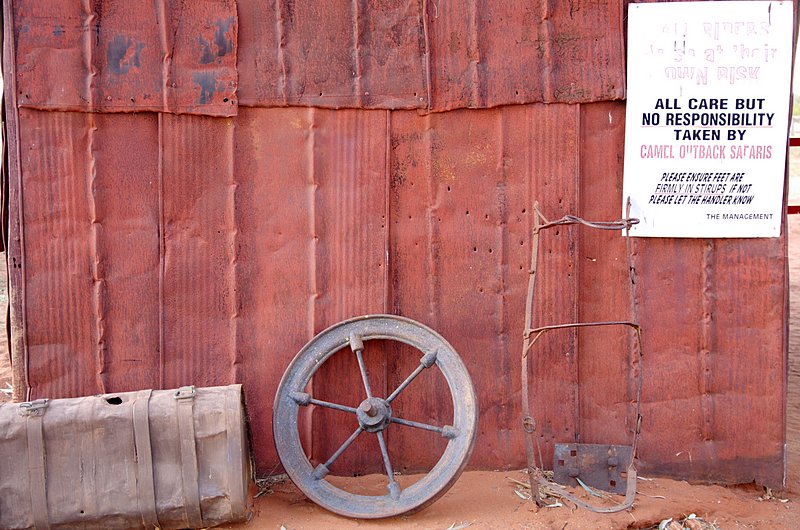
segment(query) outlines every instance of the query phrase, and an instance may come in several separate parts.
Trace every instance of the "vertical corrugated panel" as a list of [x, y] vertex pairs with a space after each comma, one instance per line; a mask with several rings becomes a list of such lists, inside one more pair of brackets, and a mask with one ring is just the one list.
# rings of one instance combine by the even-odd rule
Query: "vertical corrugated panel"
[[[785, 269], [786, 233], [781, 239], [725, 240], [717, 242], [712, 263], [716, 270], [713, 286], [713, 347], [711, 356], [704, 351], [700, 354], [710, 359], [703, 361], [709, 383], [706, 391], [715, 402], [713, 421], [714, 436], [719, 441], [724, 473], [716, 466], [710, 470], [709, 477], [723, 475], [727, 481], [741, 480], [742, 469], [741, 454], [751, 461], [744, 478], [762, 484], [777, 482], [783, 472], [785, 452], [785, 422], [786, 370], [782, 353], [784, 336], [776, 328], [775, 324], [785, 322], [787, 318], [783, 301], [786, 291], [782, 282], [776, 280], [783, 278]], [[755, 418], [764, 423], [761, 428], [752, 429]]]
[[95, 276], [96, 256], [92, 241], [91, 185], [90, 180], [91, 138], [93, 134], [90, 115], [73, 113], [54, 113], [20, 110], [21, 165], [25, 184], [22, 209], [26, 238], [26, 313], [29, 377], [32, 397], [71, 397], [98, 393], [102, 360], [97, 353], [97, 308], [95, 304]]
[[[741, 240], [676, 240], [660, 239], [639, 242], [640, 282], [646, 287], [640, 303], [645, 333], [645, 419], [640, 453], [645, 469], [705, 480], [760, 483], [780, 485], [783, 479], [784, 440], [783, 413], [785, 391], [783, 337], [777, 324], [784, 321], [783, 288], [785, 239]], [[676, 417], [685, 436], [674, 433]], [[658, 300], [671, 300], [668, 305]]]
[[[580, 440], [585, 443], [609, 443], [630, 445], [635, 425], [635, 412], [632, 404], [636, 398], [635, 372], [631, 372], [629, 356], [632, 352], [630, 327], [613, 326], [578, 330]], [[624, 103], [599, 103], [581, 106], [581, 150], [580, 213], [587, 220], [607, 221], [620, 218], [620, 203], [609, 199], [621, 193], [623, 171], [621, 151], [608, 146], [623, 146], [625, 109]], [[580, 243], [575, 265], [579, 276], [579, 320], [585, 322], [621, 320], [629, 321], [635, 319], [631, 313], [631, 295], [625, 240], [618, 231], [607, 231], [575, 226], [569, 229], [577, 234]]]
[[235, 115], [237, 106], [236, 95], [238, 76], [236, 68], [237, 30], [236, 0], [205, 0], [186, 2], [163, 0], [137, 4], [126, 0], [40, 1], [18, 0], [13, 2], [16, 30], [18, 75], [18, 103], [22, 106], [45, 109], [121, 112], [152, 110], [225, 116]]
[[240, 83], [239, 96], [241, 104], [257, 106], [312, 105], [322, 107], [394, 108], [427, 107], [425, 44], [421, 0], [410, 2], [398, 0], [332, 2], [296, 2], [284, 0], [269, 3], [252, 0], [239, 0], [241, 41], [249, 44], [239, 50]]
[[[158, 141], [156, 115], [127, 116], [117, 120], [101, 115], [20, 111], [31, 135], [23, 138], [28, 156], [24, 159], [25, 199], [25, 222], [34, 241], [41, 242], [26, 248], [31, 272], [26, 295], [28, 314], [36, 316], [27, 322], [33, 395], [77, 396], [107, 391], [122, 391], [158, 385], [158, 362]], [[127, 251], [137, 249], [134, 256]]]
[[[656, 461], [661, 469], [682, 467], [689, 469], [715, 461], [717, 457], [713, 446], [702, 442], [709, 414], [701, 398], [703, 393], [701, 380], [704, 376], [700, 360], [703, 347], [703, 293], [705, 289], [702, 275], [705, 240], [658, 239], [637, 242], [637, 267], [642, 288], [638, 302], [644, 331], [645, 377], [642, 442], [639, 453], [645, 467], [653, 466]], [[690, 442], [673, 432], [677, 420], [681, 431]], [[673, 433], [667, 439], [664, 433]]]
[[102, 360], [99, 391], [108, 392], [128, 391], [159, 386], [160, 363], [159, 348], [159, 254], [160, 245], [159, 222], [159, 166], [158, 117], [150, 113], [120, 116], [85, 114], [92, 140], [89, 173], [79, 177], [89, 183], [91, 245], [94, 249], [93, 275], [94, 279], [93, 293], [96, 315], [95, 347]]
[[[429, 324], [449, 340], [464, 359], [477, 387], [482, 425], [472, 463], [477, 466], [518, 465], [523, 454], [517, 422], [519, 369], [533, 202], [537, 199], [549, 205], [553, 215], [561, 216], [575, 207], [577, 106], [534, 106], [475, 112], [458, 112], [420, 117], [412, 113], [394, 113], [392, 131], [391, 207], [392, 299], [396, 312]], [[574, 429], [573, 353], [557, 346], [563, 343], [563, 337], [543, 347], [536, 356], [537, 383], [532, 397], [542, 416], [549, 418], [543, 428], [547, 440], [570, 438]], [[575, 316], [575, 278], [569, 270], [574, 243], [565, 234], [551, 240], [549, 260], [545, 263], [537, 321], [571, 321]], [[433, 421], [444, 420], [448, 410], [438, 411], [448, 397], [441, 385], [404, 404], [403, 415]], [[414, 461], [429, 462], [428, 448], [412, 443], [417, 432], [397, 429], [390, 441]], [[418, 357], [405, 357], [390, 369], [395, 387], [418, 362]]]
[[272, 440], [272, 404], [280, 378], [289, 362], [311, 336], [314, 328], [315, 282], [315, 247], [313, 211], [315, 187], [313, 175], [314, 109], [242, 109], [236, 120], [234, 144], [237, 181], [236, 224], [238, 231], [237, 246], [239, 259], [237, 292], [240, 301], [239, 324], [237, 328], [238, 346], [242, 361], [244, 390], [255, 443], [252, 448], [261, 473], [274, 472], [277, 458]]
[[[316, 293], [314, 308], [314, 331], [318, 332], [346, 318], [364, 314], [385, 312], [387, 255], [386, 250], [386, 201], [387, 111], [319, 111], [314, 114], [313, 149], [306, 152], [311, 156], [315, 189], [313, 211], [315, 246], [314, 265]], [[313, 382], [313, 394], [323, 399], [356, 406], [366, 397], [354, 353], [346, 347], [328, 361]], [[313, 455], [324, 462], [358, 426], [355, 418], [330, 409], [316, 409], [313, 416]], [[375, 435], [363, 435], [337, 463], [332, 472], [356, 468], [375, 471], [382, 469]], [[364, 357], [371, 385], [377, 395], [386, 395], [386, 362], [383, 348], [369, 342]]]
[[625, 93], [622, 30], [622, 3], [570, 2], [508, 2], [504, 0], [481, 1], [471, 0], [467, 2], [428, 2], [428, 11], [432, 56], [433, 109], [440, 110], [467, 107], [490, 107], [504, 104], [536, 102], [588, 102], [623, 98]]
[[[710, 437], [704, 432], [703, 441], [717, 444], [719, 461], [708, 467], [707, 477], [722, 477], [726, 481], [747, 480], [762, 484], [777, 482], [783, 472], [785, 432], [784, 405], [786, 393], [785, 367], [782, 354], [783, 336], [774, 324], [786, 321], [783, 299], [786, 293], [783, 283], [775, 280], [784, 277], [786, 234], [782, 239], [722, 240], [714, 243], [713, 254], [708, 257], [708, 266], [714, 269], [705, 296], [712, 298], [705, 304], [711, 311], [708, 333], [709, 345], [700, 352], [701, 376], [705, 378], [701, 398], [704, 403], [713, 402], [707, 413], [711, 415], [711, 424], [707, 427]], [[742, 469], [742, 455], [746, 455], [747, 469]], [[753, 419], [758, 419], [761, 427], [753, 429]]]
[[237, 232], [235, 214], [237, 191], [233, 171], [233, 120], [190, 116], [179, 117], [165, 114], [161, 116], [163, 212], [162, 307], [163, 387], [170, 388], [185, 385], [208, 386], [239, 382], [239, 358], [236, 340], [238, 323], [237, 260]]

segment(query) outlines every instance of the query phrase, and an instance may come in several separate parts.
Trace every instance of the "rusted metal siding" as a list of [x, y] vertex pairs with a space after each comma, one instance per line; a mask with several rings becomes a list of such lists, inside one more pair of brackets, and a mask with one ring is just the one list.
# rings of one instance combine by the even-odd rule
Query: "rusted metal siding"
[[235, 0], [170, 1], [166, 0], [135, 4], [128, 1], [77, 0], [56, 0], [45, 2], [33, 0], [13, 0], [13, 9], [17, 72], [17, 101], [19, 106], [63, 111], [116, 112], [157, 111], [227, 116], [235, 114], [238, 75], [236, 66], [237, 14]]
[[[64, 397], [127, 390], [241, 382], [245, 390], [259, 473], [275, 470], [271, 420], [273, 395], [287, 363], [310, 337], [333, 323], [356, 314], [386, 312], [412, 317], [438, 330], [461, 353], [478, 389], [481, 428], [471, 466], [490, 468], [523, 466], [519, 362], [534, 202], [550, 220], [572, 212], [591, 219], [619, 218], [625, 104], [622, 30], [623, 3], [502, 3], [399, 1], [345, 2], [165, 1], [134, 8], [127, 2], [5, 1], [9, 117], [12, 333], [17, 398]], [[785, 368], [785, 237], [753, 240], [633, 240], [634, 262], [638, 277], [635, 308], [644, 330], [644, 422], [640, 453], [644, 471], [678, 473], [686, 478], [780, 484], [783, 479]], [[629, 335], [621, 330], [556, 331], [536, 345], [532, 396], [547, 459], [555, 442], [628, 443], [632, 430], [634, 388], [629, 382]], [[544, 324], [631, 318], [624, 237], [572, 226], [543, 235], [535, 323]], [[402, 416], [442, 424], [453, 413], [442, 378], [426, 371], [395, 404]], [[418, 363], [418, 355], [396, 346], [364, 352], [373, 386], [384, 391], [394, 389]], [[353, 405], [361, 399], [354, 359], [339, 354], [313, 383], [314, 395]], [[316, 410], [304, 420], [303, 440], [312, 455], [325, 459], [352, 430], [336, 411]], [[442, 440], [397, 428], [389, 433], [389, 448], [398, 469], [412, 471], [431, 463]], [[334, 471], [380, 471], [378, 454], [365, 438], [336, 463]], [[109, 46], [120, 35], [129, 46], [123, 59], [132, 65], [123, 76], [108, 69]], [[193, 79], [196, 73], [213, 71], [220, 87], [207, 102]], [[136, 43], [144, 43], [136, 66]], [[61, 20], [64, 34], [52, 34]]]

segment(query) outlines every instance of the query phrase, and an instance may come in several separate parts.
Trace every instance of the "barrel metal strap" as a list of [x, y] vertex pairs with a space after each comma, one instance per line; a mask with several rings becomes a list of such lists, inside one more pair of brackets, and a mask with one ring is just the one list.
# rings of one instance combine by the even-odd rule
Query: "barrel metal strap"
[[203, 528], [201, 511], [198, 479], [199, 475], [198, 471], [193, 414], [193, 404], [195, 393], [195, 387], [182, 387], [176, 391], [175, 396], [177, 403], [177, 412], [179, 429], [181, 456], [181, 467], [185, 508], [188, 526], [192, 528]]
[[137, 490], [138, 504], [144, 527], [148, 529], [159, 528], [155, 495], [154, 473], [149, 423], [149, 401], [152, 393], [150, 389], [138, 393], [133, 406], [133, 425], [137, 463]]
[[230, 495], [231, 515], [232, 519], [239, 519], [243, 517], [246, 511], [245, 491], [243, 485], [243, 476], [247, 470], [241, 468], [245, 465], [243, 450], [243, 439], [246, 435], [241, 416], [241, 386], [229, 387], [225, 389], [225, 408], [227, 447], [228, 490]]
[[42, 422], [43, 416], [48, 404], [47, 400], [39, 400], [20, 404], [20, 414], [26, 416], [26, 423], [29, 473], [31, 501], [31, 506], [35, 530], [50, 530], [46, 486], [46, 472], [44, 436]]

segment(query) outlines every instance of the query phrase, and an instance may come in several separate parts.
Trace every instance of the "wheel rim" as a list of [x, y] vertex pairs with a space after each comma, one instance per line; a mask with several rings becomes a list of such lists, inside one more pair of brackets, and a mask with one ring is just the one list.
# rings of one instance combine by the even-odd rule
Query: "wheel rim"
[[[317, 335], [298, 353], [285, 372], [276, 394], [273, 418], [273, 429], [278, 457], [292, 480], [310, 499], [329, 510], [349, 517], [376, 518], [392, 516], [420, 509], [443, 495], [456, 480], [467, 463], [474, 444], [477, 421], [477, 407], [475, 393], [466, 368], [457, 353], [448, 342], [432, 329], [410, 319], [391, 315], [369, 315], [340, 322]], [[359, 495], [337, 488], [325, 479], [330, 465], [343, 453], [358, 436], [377, 436], [387, 476], [387, 493], [381, 496]], [[395, 482], [384, 435], [385, 429], [414, 428], [435, 431], [448, 440], [443, 454], [431, 470], [414, 484], [403, 489]], [[313, 467], [304, 454], [299, 435], [298, 416], [301, 408], [313, 404], [356, 414], [359, 426], [324, 464]], [[423, 370], [437, 369], [442, 373], [450, 391], [453, 403], [453, 425], [430, 425], [392, 415], [391, 404]], [[357, 409], [314, 399], [304, 391], [310, 379], [333, 353], [350, 346], [357, 358], [366, 396]], [[407, 344], [422, 353], [419, 366], [387, 397], [373, 396], [362, 358], [363, 343], [370, 340], [390, 340]]]

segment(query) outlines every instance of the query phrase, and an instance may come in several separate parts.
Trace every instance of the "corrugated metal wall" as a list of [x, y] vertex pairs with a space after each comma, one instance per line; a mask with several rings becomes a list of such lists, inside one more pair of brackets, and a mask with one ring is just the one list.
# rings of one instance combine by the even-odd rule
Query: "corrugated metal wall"
[[[60, 397], [148, 388], [244, 383], [260, 473], [276, 469], [270, 419], [274, 392], [287, 363], [311, 336], [341, 319], [364, 313], [389, 312], [420, 320], [443, 334], [463, 356], [479, 393], [480, 427], [472, 468], [523, 466], [519, 367], [534, 200], [550, 219], [569, 213], [605, 220], [619, 217], [624, 133], [624, 3], [396, 0], [323, 2], [232, 0], [130, 2], [123, 0], [4, 0], [5, 46], [10, 161], [12, 338], [17, 398]], [[775, 240], [636, 240], [633, 246], [639, 281], [636, 305], [644, 331], [644, 422], [640, 453], [644, 471], [674, 473], [689, 478], [780, 485], [784, 476], [786, 237]], [[561, 441], [625, 443], [630, 439], [634, 390], [628, 382], [628, 336], [617, 330], [556, 333], [538, 348], [532, 392], [547, 453]], [[535, 321], [540, 324], [630, 318], [624, 238], [568, 228], [546, 234]], [[403, 416], [430, 422], [450, 415], [442, 380], [428, 377], [397, 404]], [[314, 383], [314, 393], [348, 403], [360, 401], [353, 359], [340, 355]], [[393, 348], [366, 352], [376, 388], [396, 387], [419, 360]], [[324, 458], [352, 431], [330, 411], [316, 411], [305, 433], [312, 454]], [[420, 444], [417, 431], [396, 430], [388, 438], [396, 468], [413, 470], [430, 462], [433, 438]], [[375, 450], [362, 440], [364, 451], [349, 451], [340, 468], [362, 472], [381, 468]]]

